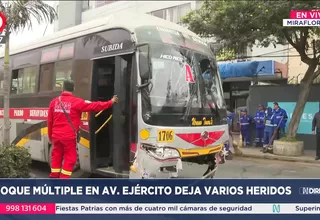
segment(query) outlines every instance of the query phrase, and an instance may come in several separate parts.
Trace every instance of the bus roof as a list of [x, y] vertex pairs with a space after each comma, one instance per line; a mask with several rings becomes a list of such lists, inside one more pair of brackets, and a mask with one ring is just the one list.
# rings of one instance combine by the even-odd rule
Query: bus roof
[[[157, 17], [146, 14], [141, 13], [123, 12], [119, 12], [108, 16], [90, 21], [82, 24], [59, 31], [47, 36], [43, 37], [25, 45], [20, 45], [17, 48], [13, 47], [10, 51], [10, 55], [12, 55], [31, 50], [42, 47], [61, 42], [73, 39], [79, 37], [90, 34], [113, 28], [123, 28], [127, 29], [132, 32], [137, 28], [143, 26], [158, 26], [167, 28], [175, 30], [188, 34], [192, 36], [197, 36], [197, 35], [185, 28], [179, 25]], [[0, 58], [3, 58], [4, 53], [0, 53]]]

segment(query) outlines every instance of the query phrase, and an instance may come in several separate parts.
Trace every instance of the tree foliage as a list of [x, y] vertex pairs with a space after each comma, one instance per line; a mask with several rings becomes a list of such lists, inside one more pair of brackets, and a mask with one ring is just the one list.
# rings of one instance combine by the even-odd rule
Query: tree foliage
[[222, 49], [216, 52], [216, 57], [217, 61], [221, 61], [234, 60], [235, 58], [235, 51], [234, 49], [230, 49], [222, 48]]
[[39, 24], [44, 23], [51, 23], [57, 18], [57, 14], [54, 8], [43, 1], [37, 0], [27, 1], [29, 0], [12, 0], [10, 1], [0, 1], [0, 11], [6, 16], [7, 22], [6, 31], [9, 31], [9, 33], [23, 31], [25, 28], [32, 29], [33, 23], [33, 17]]
[[[289, 43], [299, 53], [302, 62], [309, 66], [300, 84], [300, 93], [289, 125], [288, 136], [295, 137], [303, 110], [311, 90], [311, 85], [320, 73], [317, 69], [319, 65], [320, 55], [320, 27], [283, 27], [283, 19], [288, 19], [291, 10], [311, 10], [320, 8], [320, 1], [292, 1], [288, 0], [284, 1], [259, 1], [255, 0], [249, 1], [212, 1], [206, 0], [201, 9], [193, 11], [187, 14], [182, 20], [191, 30], [203, 37], [214, 37], [225, 44], [227, 48], [231, 48], [237, 50], [237, 48], [250, 45], [257, 45], [263, 47], [268, 47], [269, 45], [284, 44]], [[307, 54], [309, 50], [313, 51], [311, 55]]]
[[0, 12], [6, 16], [7, 21], [5, 29], [5, 37], [4, 35], [5, 42], [4, 65], [4, 84], [3, 88], [4, 100], [4, 140], [5, 145], [9, 145], [10, 141], [10, 129], [9, 108], [10, 84], [9, 48], [10, 34], [16, 32], [20, 32], [26, 28], [31, 29], [33, 25], [33, 18], [39, 23], [53, 23], [57, 16], [57, 14], [54, 8], [40, 0], [20, 0], [2, 1], [0, 0]]

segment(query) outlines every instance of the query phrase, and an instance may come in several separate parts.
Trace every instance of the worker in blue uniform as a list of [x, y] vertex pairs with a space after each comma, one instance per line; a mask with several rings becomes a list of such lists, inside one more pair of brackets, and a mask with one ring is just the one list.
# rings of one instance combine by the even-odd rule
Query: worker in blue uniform
[[242, 109], [241, 111], [240, 122], [240, 127], [242, 138], [243, 144], [244, 142], [244, 146], [249, 146], [250, 144], [250, 124], [253, 123], [253, 118], [247, 114], [247, 110], [246, 109]]
[[256, 124], [256, 136], [255, 141], [256, 147], [262, 147], [263, 145], [264, 130], [265, 126], [265, 116], [266, 116], [264, 107], [261, 103], [258, 108], [258, 110], [255, 115], [254, 120]]
[[276, 122], [273, 112], [271, 107], [267, 107], [266, 114], [265, 126], [264, 133], [264, 148], [268, 146], [269, 144], [272, 145], [273, 143], [273, 142], [272, 138], [274, 134], [274, 130], [275, 130], [277, 125]]
[[286, 124], [288, 117], [286, 111], [284, 109], [280, 108], [278, 103], [276, 102], [274, 102], [274, 109], [273, 113], [275, 118], [275, 122], [277, 125], [277, 129], [274, 130], [275, 135], [276, 133], [276, 138], [274, 139], [279, 139], [285, 135], [285, 130]]
[[232, 124], [232, 122], [234, 118], [235, 113], [230, 112], [227, 116], [227, 120], [229, 128], [230, 131]]
[[230, 160], [231, 158], [232, 160], [232, 153], [230, 149], [232, 148], [232, 126], [235, 114], [231, 112], [227, 116], [228, 127], [229, 135], [229, 139], [226, 143], [225, 145], [225, 149], [228, 153], [228, 155], [226, 159]]

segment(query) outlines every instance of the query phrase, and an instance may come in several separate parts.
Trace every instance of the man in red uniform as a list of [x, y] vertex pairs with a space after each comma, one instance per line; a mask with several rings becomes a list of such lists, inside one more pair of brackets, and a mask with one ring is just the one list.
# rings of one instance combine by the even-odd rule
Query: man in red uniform
[[[77, 152], [76, 148], [77, 140], [77, 134], [79, 130], [81, 116], [82, 112], [98, 112], [112, 107], [113, 103], [118, 103], [118, 97], [114, 96], [110, 101], [104, 102], [94, 102], [86, 101], [80, 98], [73, 96], [72, 92], [74, 91], [74, 83], [70, 80], [65, 80], [63, 83], [63, 90], [60, 96], [52, 100], [49, 107], [47, 124], [48, 128], [48, 136], [49, 140], [53, 145], [51, 165], [51, 171], [50, 178], [70, 178], [75, 164], [77, 160]], [[63, 159], [64, 160], [63, 167], [62, 164]]]

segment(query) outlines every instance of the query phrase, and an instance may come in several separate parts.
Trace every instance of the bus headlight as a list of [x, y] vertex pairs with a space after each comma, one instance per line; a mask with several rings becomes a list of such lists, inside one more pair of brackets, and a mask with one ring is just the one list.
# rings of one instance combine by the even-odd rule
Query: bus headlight
[[142, 144], [142, 148], [149, 154], [153, 157], [160, 160], [172, 159], [176, 158], [180, 158], [180, 154], [179, 151], [174, 148], [167, 147], [163, 146], [156, 146], [144, 144]]

